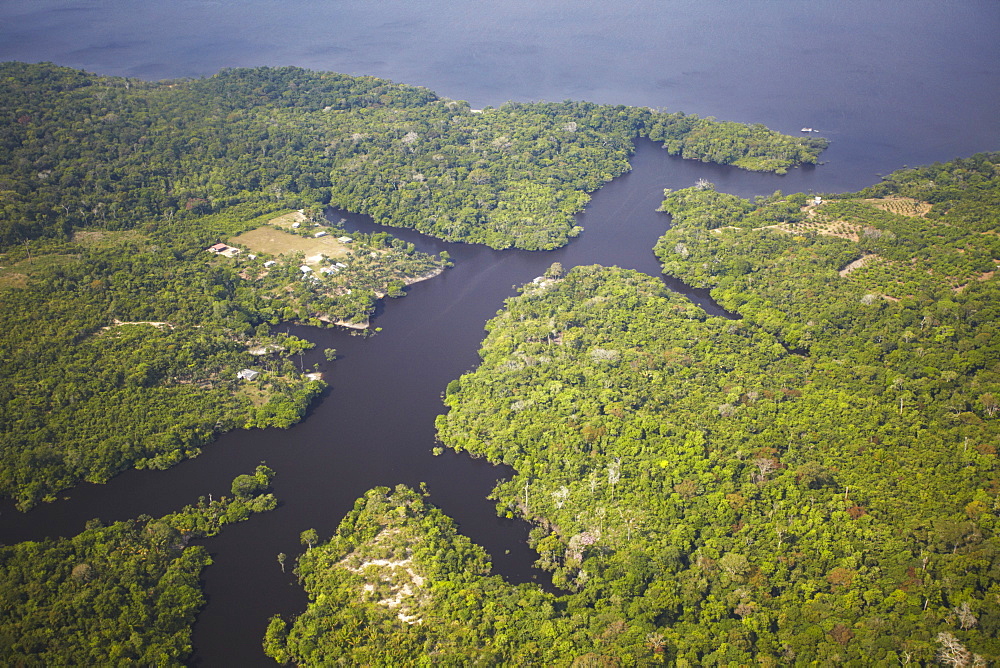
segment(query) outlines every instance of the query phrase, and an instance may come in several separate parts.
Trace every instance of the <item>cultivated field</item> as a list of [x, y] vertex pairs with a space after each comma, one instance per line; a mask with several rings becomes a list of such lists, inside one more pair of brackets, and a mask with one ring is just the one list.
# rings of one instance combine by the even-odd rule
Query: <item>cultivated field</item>
[[926, 215], [932, 207], [930, 203], [906, 197], [893, 197], [889, 198], [871, 199], [862, 200], [878, 208], [895, 214], [913, 217], [922, 217]]
[[791, 223], [784, 223], [768, 226], [763, 228], [791, 234], [803, 234], [809, 232], [848, 239], [852, 241], [858, 241], [863, 228], [859, 225], [843, 221], [828, 221], [811, 218], [805, 220]]

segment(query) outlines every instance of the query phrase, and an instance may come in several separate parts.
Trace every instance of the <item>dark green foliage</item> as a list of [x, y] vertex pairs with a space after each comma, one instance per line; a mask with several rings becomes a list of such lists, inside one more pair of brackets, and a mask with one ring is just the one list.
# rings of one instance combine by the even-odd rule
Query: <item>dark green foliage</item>
[[[311, 220], [322, 220], [322, 206], [335, 203], [392, 225], [409, 226], [443, 238], [533, 249], [559, 247], [577, 232], [572, 216], [586, 204], [588, 192], [627, 170], [632, 138], [642, 135], [683, 143], [685, 155], [709, 159], [696, 146], [707, 136], [731, 136], [735, 154], [755, 157], [797, 141], [801, 151], [782, 164], [815, 160], [816, 147], [754, 127], [747, 145], [744, 127], [640, 109], [579, 103], [511, 104], [479, 112], [421, 89], [381, 80], [290, 68], [227, 70], [207, 79], [153, 83], [92, 75], [48, 64], [0, 64], [0, 250], [0, 304], [5, 314], [5, 333], [0, 339], [0, 489], [25, 508], [82, 479], [100, 482], [130, 466], [164, 468], [196, 453], [219, 432], [237, 427], [288, 426], [299, 420], [322, 384], [305, 381], [294, 367], [295, 341], [269, 338], [266, 327], [284, 321], [364, 325], [379, 296], [403, 296], [404, 286], [447, 265], [385, 235], [355, 235], [350, 255], [304, 278], [297, 256], [265, 268], [268, 257], [231, 259], [205, 255], [204, 248], [259, 226], [275, 209], [304, 208]], [[243, 367], [266, 372], [254, 385], [234, 379]], [[702, 139], [686, 145], [686, 132]]]
[[759, 124], [746, 125], [729, 122], [718, 122], [712, 117], [702, 119], [697, 116], [676, 113], [653, 115], [648, 122], [646, 136], [655, 141], [662, 141], [669, 152], [686, 158], [732, 165], [754, 171], [773, 171], [779, 174], [785, 174], [788, 168], [801, 164], [815, 164], [821, 151], [828, 146], [827, 140], [820, 138], [798, 138], [778, 134]]
[[225, 70], [210, 79], [153, 83], [92, 75], [47, 64], [5, 63], [0, 80], [0, 155], [6, 168], [0, 182], [6, 208], [0, 238], [5, 245], [40, 236], [58, 236], [81, 225], [120, 229], [152, 217], [208, 213], [238, 202], [276, 200], [289, 193], [288, 202], [326, 202], [329, 198], [329, 163], [316, 162], [324, 149], [321, 137], [310, 134], [311, 128], [274, 115], [284, 113], [292, 117], [366, 107], [393, 108], [424, 105], [436, 98], [430, 92], [373, 78], [309, 72], [296, 68]]
[[[126, 665], [181, 666], [191, 651], [191, 625], [204, 601], [199, 582], [200, 572], [212, 561], [205, 547], [187, 545], [191, 539], [215, 535], [227, 523], [243, 520], [252, 513], [274, 509], [276, 501], [271, 494], [258, 494], [232, 500], [202, 501], [179, 512], [157, 519], [146, 516], [105, 527], [95, 520], [84, 532], [71, 538], [22, 543], [0, 549], [0, 661], [5, 665], [59, 666], [80, 665]], [[255, 477], [270, 478], [270, 469], [259, 466]]]
[[804, 193], [785, 197], [779, 190], [769, 197], [758, 198], [754, 203], [734, 195], [716, 191], [714, 185], [706, 181], [700, 181], [696, 186], [676, 191], [664, 190], [665, 200], [659, 210], [670, 213], [675, 227], [688, 230], [697, 229], [715, 229], [721, 226], [739, 225], [745, 227], [759, 227], [802, 220], [806, 216], [801, 210], [809, 199]]
[[246, 499], [258, 496], [266, 492], [270, 489], [270, 484], [274, 471], [265, 466], [259, 466], [254, 475], [241, 475], [234, 479], [232, 485], [232, 492], [234, 496], [239, 499]]
[[226, 70], [208, 79], [154, 83], [90, 75], [56, 66], [7, 63], [0, 66], [0, 189], [0, 245], [10, 246], [35, 237], [61, 238], [77, 228], [127, 229], [143, 221], [218, 212], [236, 203], [278, 203], [295, 208], [332, 204], [373, 216], [377, 222], [414, 228], [450, 240], [482, 242], [497, 248], [551, 249], [563, 245], [575, 233], [572, 216], [586, 204], [589, 192], [627, 170], [632, 138], [647, 135], [686, 157], [772, 171], [815, 160], [824, 144], [780, 135], [764, 128], [628, 107], [569, 102], [513, 104], [473, 114], [466, 103], [439, 98], [429, 91], [369, 77], [352, 77], [288, 67]]

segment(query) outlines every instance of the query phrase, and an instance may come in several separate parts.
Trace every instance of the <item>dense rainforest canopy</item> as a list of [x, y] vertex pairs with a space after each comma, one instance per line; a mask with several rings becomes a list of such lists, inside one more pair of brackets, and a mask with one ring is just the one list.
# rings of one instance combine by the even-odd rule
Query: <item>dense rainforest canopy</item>
[[[664, 195], [674, 223], [655, 248], [666, 273], [707, 289], [738, 318], [711, 317], [649, 276], [613, 268], [556, 269], [523, 289], [490, 324], [479, 368], [449, 385], [438, 433], [444, 445], [513, 466], [518, 474], [495, 490], [499, 513], [533, 521], [532, 543], [556, 593], [490, 576], [487, 557], [414, 490], [379, 488], [364, 496], [329, 542], [307, 531], [297, 569], [314, 603], [297, 620], [272, 619], [264, 650], [278, 661], [300, 663], [674, 665], [933, 662], [963, 665], [1000, 660], [1000, 544], [997, 537], [1000, 362], [998, 295], [1000, 156], [982, 155], [894, 174], [861, 193], [832, 196], [775, 194], [752, 202], [718, 192], [708, 182]], [[377, 299], [448, 265], [384, 235], [350, 235], [322, 219], [322, 206], [335, 205], [447, 239], [529, 249], [555, 249], [579, 231], [572, 219], [594, 189], [627, 170], [632, 138], [645, 135], [684, 157], [776, 172], [816, 160], [825, 143], [677, 113], [578, 102], [517, 104], [482, 110], [389, 81], [288, 68], [227, 70], [205, 80], [153, 82], [95, 76], [53, 65], [0, 64], [0, 297], [7, 326], [0, 340], [0, 491], [27, 507], [82, 479], [101, 481], [129, 466], [165, 467], [191, 455], [223, 429], [293, 424], [324, 385], [294, 363], [306, 342], [271, 331], [278, 321], [363, 324]], [[184, 542], [273, 504], [260, 471], [233, 482], [234, 501], [204, 503], [169, 518], [93, 527], [76, 538], [6, 547], [0, 555], [7, 659], [71, 663], [109, 646], [121, 661], [174, 664], [186, 656], [205, 552]], [[290, 251], [318, 235], [347, 239], [334, 252]], [[280, 227], [274, 220], [298, 214], [304, 228]]]
[[225, 70], [207, 79], [156, 82], [103, 77], [45, 64], [0, 64], [0, 207], [0, 243], [7, 245], [38, 237], [60, 238], [81, 227], [122, 230], [151, 219], [219, 211], [238, 202], [281, 202], [293, 208], [327, 203], [372, 216], [378, 223], [415, 228], [444, 239], [485, 243], [496, 248], [550, 249], [564, 244], [574, 232], [572, 215], [586, 204], [587, 193], [627, 170], [632, 138], [645, 135], [684, 157], [779, 173], [801, 163], [815, 163], [825, 140], [783, 136], [765, 128], [639, 108], [583, 103], [510, 103], [498, 109], [470, 110], [467, 103], [439, 98], [428, 90], [377, 79], [288, 67]]
[[[574, 234], [573, 217], [599, 185], [626, 171], [633, 136], [646, 135], [663, 142], [671, 152], [756, 169], [784, 169], [801, 162], [814, 162], [824, 142], [782, 136], [764, 128], [625, 107], [579, 103], [510, 105], [475, 113], [464, 103], [439, 98], [428, 90], [375, 79], [291, 68], [227, 70], [207, 79], [156, 82], [98, 76], [49, 64], [4, 63], [0, 65], [0, 295], [6, 326], [0, 343], [0, 491], [26, 508], [81, 480], [100, 482], [130, 466], [165, 468], [197, 452], [219, 432], [238, 427], [288, 426], [300, 419], [323, 384], [304, 377], [291, 360], [305, 342], [270, 336], [269, 327], [282, 321], [363, 326], [380, 296], [402, 296], [404, 286], [448, 265], [386, 235], [350, 235], [348, 248], [296, 246], [288, 235], [339, 237], [322, 216], [324, 205], [335, 204], [395, 226], [410, 226], [444, 238], [534, 249], [561, 246]], [[288, 209], [301, 211], [302, 229], [282, 228], [248, 238]], [[206, 249], [226, 241], [242, 254], [209, 254]], [[244, 368], [266, 373], [251, 384], [236, 377]]]
[[[555, 271], [528, 286], [489, 325], [480, 367], [450, 384], [438, 435], [447, 446], [514, 466], [518, 475], [495, 489], [499, 512], [533, 521], [532, 543], [561, 593], [505, 585], [463, 566], [469, 548], [417, 501], [378, 492], [361, 501], [335, 537], [301, 558], [299, 569], [315, 602], [291, 627], [275, 619], [264, 644], [273, 657], [312, 665], [387, 657], [399, 665], [435, 662], [460, 664], [471, 656], [498, 663], [560, 665], [786, 665], [791, 663], [984, 665], [1000, 659], [1000, 539], [997, 535], [1000, 423], [1000, 293], [996, 277], [1000, 155], [983, 156], [897, 173], [864, 192], [832, 198], [776, 194], [752, 203], [716, 193], [709, 183], [665, 195], [675, 225], [657, 245], [666, 272], [704, 286], [740, 319], [711, 317], [649, 276], [614, 268], [576, 267], [563, 278]], [[409, 565], [380, 580], [373, 558]]]
[[69, 538], [30, 542], [0, 548], [0, 659], [7, 666], [136, 665], [181, 666], [191, 651], [191, 625], [204, 600], [199, 581], [200, 571], [212, 561], [205, 547], [188, 544], [191, 540], [215, 535], [228, 523], [245, 520], [253, 513], [273, 510], [278, 502], [268, 491], [274, 471], [262, 465], [252, 474], [239, 475], [233, 482], [233, 497], [200, 502], [159, 519], [147, 516], [106, 526], [93, 519], [84, 532]]

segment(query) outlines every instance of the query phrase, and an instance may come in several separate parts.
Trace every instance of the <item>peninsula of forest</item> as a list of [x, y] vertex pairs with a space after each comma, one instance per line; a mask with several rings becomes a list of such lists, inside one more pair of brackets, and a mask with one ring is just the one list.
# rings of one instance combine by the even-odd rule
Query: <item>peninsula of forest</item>
[[[654, 248], [664, 274], [709, 290], [730, 317], [711, 316], [654, 277], [613, 267], [554, 267], [510, 300], [489, 324], [478, 367], [448, 385], [437, 427], [442, 446], [509, 465], [516, 473], [492, 492], [500, 515], [529, 521], [538, 566], [551, 574], [551, 586], [513, 585], [491, 572], [488, 556], [415, 489], [379, 487], [361, 497], [332, 537], [303, 529], [304, 553], [288, 559], [311, 602], [296, 618], [274, 617], [262, 634], [264, 652], [279, 663], [302, 665], [928, 665], [985, 666], [1000, 660], [1000, 468], [996, 457], [1000, 434], [1000, 154], [984, 154], [897, 172], [855, 194], [775, 194], [746, 201], [703, 182], [663, 194], [672, 224]], [[204, 79], [154, 82], [100, 76], [47, 64], [0, 64], [0, 296], [6, 325], [0, 341], [0, 492], [27, 509], [84, 480], [101, 482], [130, 467], [165, 468], [194, 455], [223, 430], [292, 425], [324, 387], [294, 362], [307, 341], [274, 332], [280, 322], [364, 324], [380, 296], [401, 297], [406, 284], [449, 266], [388, 235], [350, 233], [323, 215], [331, 205], [448, 240], [541, 251], [560, 247], [580, 232], [574, 217], [594, 190], [628, 170], [633, 139], [647, 136], [681, 157], [779, 173], [817, 160], [825, 141], [683, 114], [586, 102], [512, 103], [474, 113], [466, 103], [384, 80], [289, 68], [232, 69]], [[230, 498], [199, 503], [167, 518], [88, 528], [77, 537], [2, 547], [3, 609], [0, 627], [9, 663], [92, 661], [96, 627], [120, 661], [181, 665], [190, 652], [188, 629], [202, 600], [195, 581], [208, 556], [186, 542], [275, 505], [267, 490], [273, 473], [265, 466], [234, 481]], [[119, 616], [101, 600], [130, 600]]]

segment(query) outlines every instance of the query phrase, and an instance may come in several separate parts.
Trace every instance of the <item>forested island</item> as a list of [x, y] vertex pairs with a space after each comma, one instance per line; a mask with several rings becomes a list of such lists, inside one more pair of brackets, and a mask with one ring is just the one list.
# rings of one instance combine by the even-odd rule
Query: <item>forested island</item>
[[[997, 281], [1000, 156], [979, 156], [893, 174], [863, 192], [843, 195], [776, 194], [751, 201], [720, 193], [707, 181], [663, 196], [674, 223], [655, 248], [666, 274], [707, 289], [734, 317], [712, 317], [655, 278], [614, 267], [554, 267], [511, 300], [490, 324], [479, 368], [449, 384], [437, 430], [443, 446], [510, 465], [518, 473], [494, 491], [499, 514], [532, 522], [531, 544], [555, 587], [510, 584], [490, 573], [489, 558], [416, 490], [379, 488], [368, 492], [329, 540], [306, 530], [302, 556], [287, 556], [313, 600], [304, 615], [270, 622], [263, 650], [280, 663], [627, 665], [982, 663], [1000, 660], [1000, 548], [995, 533], [1000, 481], [996, 455], [1000, 390]], [[672, 112], [579, 102], [513, 103], [484, 110], [385, 80], [290, 68], [233, 69], [205, 79], [152, 82], [93, 75], [55, 65], [0, 64], [0, 297], [7, 322], [0, 346], [0, 492], [27, 509], [83, 480], [101, 482], [130, 467], [165, 468], [191, 456], [225, 430], [294, 424], [325, 386], [296, 360], [308, 342], [275, 329], [280, 322], [364, 328], [378, 298], [404, 296], [406, 284], [433, 276], [450, 264], [385, 234], [351, 234], [322, 215], [331, 205], [448, 240], [531, 250], [555, 249], [581, 232], [574, 219], [595, 189], [628, 170], [633, 139], [647, 136], [682, 157], [776, 172], [817, 161], [826, 141]], [[2, 548], [3, 630], [10, 661], [93, 662], [94, 643], [114, 646], [118, 659], [170, 665], [184, 661], [206, 553], [185, 541], [274, 505], [266, 467], [234, 481], [232, 501], [204, 501], [172, 517], [91, 528], [78, 537]], [[128, 635], [86, 601], [126, 596], [114, 580], [148, 597], [121, 611]]]

